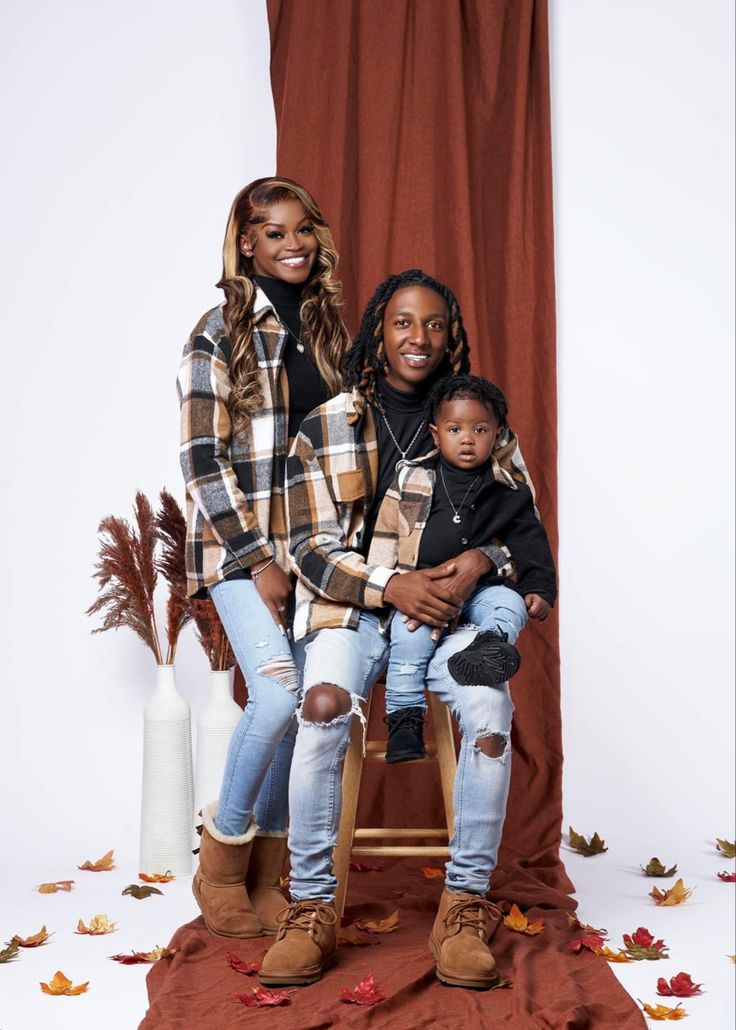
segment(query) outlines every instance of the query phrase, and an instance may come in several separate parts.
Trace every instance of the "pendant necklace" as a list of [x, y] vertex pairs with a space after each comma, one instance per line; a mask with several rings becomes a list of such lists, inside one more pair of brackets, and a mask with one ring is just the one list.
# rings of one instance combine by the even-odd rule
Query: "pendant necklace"
[[305, 351], [305, 347], [302, 341], [301, 330], [299, 336], [297, 337], [288, 326], [284, 320], [281, 324], [295, 341], [298, 351], [303, 355]]
[[454, 505], [449, 493], [445, 480], [443, 469], [440, 466], [440, 476], [447, 499], [453, 511], [452, 523], [460, 524], [462, 520], [460, 513], [471, 491], [480, 478], [480, 476], [476, 476], [466, 491], [461, 502], [457, 508]]
[[[408, 455], [416, 441], [426, 422], [426, 417], [422, 419], [405, 450], [402, 450], [393, 431], [380, 401], [376, 400], [376, 404], [395, 447], [401, 456], [400, 461], [406, 461]], [[395, 467], [397, 472], [399, 463], [397, 462]]]

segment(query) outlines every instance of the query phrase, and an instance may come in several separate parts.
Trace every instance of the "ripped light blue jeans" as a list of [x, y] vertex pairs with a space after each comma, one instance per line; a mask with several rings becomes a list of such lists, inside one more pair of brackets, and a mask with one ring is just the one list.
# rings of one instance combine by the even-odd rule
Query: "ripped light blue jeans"
[[288, 782], [297, 727], [295, 715], [300, 693], [300, 671], [303, 664], [304, 644], [291, 644], [276, 624], [251, 579], [225, 580], [208, 589], [248, 686], [248, 701], [230, 743], [215, 820], [216, 829], [227, 836], [239, 836], [245, 832], [254, 816], [261, 835], [286, 836], [288, 822]]
[[[403, 708], [424, 705], [426, 670], [437, 645], [432, 636], [432, 628], [423, 624], [411, 633], [406, 627], [401, 612], [395, 611], [390, 624], [390, 647], [386, 679], [386, 712], [394, 712]], [[461, 613], [462, 621], [473, 625], [480, 631], [490, 631], [506, 633], [509, 643], [514, 644], [527, 621], [528, 616], [524, 599], [514, 589], [501, 585], [478, 587], [464, 603]]]
[[[326, 629], [307, 638], [303, 680], [305, 698], [311, 687], [327, 682], [343, 688], [351, 695], [351, 712], [328, 723], [310, 723], [298, 712], [299, 726], [289, 787], [290, 807], [291, 896], [296, 900], [334, 900], [336, 886], [332, 858], [341, 813], [341, 772], [353, 714], [363, 718], [361, 705], [387, 665], [389, 642], [374, 613], [363, 611], [357, 629]], [[440, 642], [427, 670], [427, 687], [448, 704], [461, 729], [461, 744], [454, 794], [455, 824], [446, 871], [447, 889], [485, 894], [497, 859], [508, 794], [510, 775], [510, 736], [513, 708], [507, 683], [497, 687], [457, 685], [447, 670], [448, 657], [470, 644], [477, 631], [461, 628]], [[476, 744], [480, 738], [499, 737], [504, 747], [499, 759], [486, 756]]]

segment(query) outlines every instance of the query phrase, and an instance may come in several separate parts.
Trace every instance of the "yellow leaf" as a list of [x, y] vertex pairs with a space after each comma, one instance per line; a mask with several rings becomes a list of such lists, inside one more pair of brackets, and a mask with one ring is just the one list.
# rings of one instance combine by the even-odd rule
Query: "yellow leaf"
[[717, 838], [717, 849], [728, 858], [736, 858], [736, 842], [730, 842], [727, 840]]
[[399, 913], [396, 909], [390, 916], [382, 920], [357, 920], [355, 924], [358, 929], [377, 934], [386, 934], [395, 931], [399, 925]]
[[504, 917], [504, 925], [513, 931], [532, 936], [536, 935], [542, 932], [544, 928], [544, 919], [530, 923], [526, 915], [522, 913], [516, 904], [513, 904], [508, 915]]
[[139, 871], [139, 879], [140, 879], [147, 883], [167, 883], [173, 881], [176, 877], [168, 870], [164, 873], [157, 873], [147, 874]]
[[50, 995], [61, 996], [59, 995], [73, 996], [87, 992], [89, 981], [75, 987], [69, 979], [58, 969], [49, 983], [41, 982], [40, 985], [43, 993]]
[[114, 851], [112, 850], [93, 863], [88, 860], [78, 867], [80, 870], [93, 871], [108, 871], [114, 868]]
[[65, 880], [41, 884], [37, 887], [37, 891], [42, 894], [51, 894], [60, 891], [70, 892], [75, 881], [73, 880]]
[[22, 938], [17, 935], [13, 936], [11, 943], [24, 948], [33, 948], [45, 944], [49, 936], [45, 924], [38, 933], [27, 938]]
[[147, 961], [154, 962], [173, 956], [179, 949], [170, 949], [166, 947], [158, 947], [145, 954]]
[[649, 895], [653, 899], [657, 905], [667, 907], [675, 906], [684, 902], [691, 896], [692, 890], [686, 888], [681, 878], [676, 881], [673, 887], [666, 891], [662, 891], [655, 886]]
[[597, 956], [605, 958], [608, 962], [619, 963], [625, 963], [633, 961], [624, 951], [613, 952], [610, 948], [604, 946], [591, 949]]
[[655, 1005], [650, 1005], [637, 999], [642, 1006], [643, 1010], [651, 1019], [659, 1021], [672, 1020], [678, 1020], [685, 1017], [688, 1013], [679, 1004], [674, 1008], [661, 1004]]
[[107, 915], [103, 914], [99, 914], [92, 917], [88, 926], [80, 919], [76, 931], [78, 934], [101, 935], [114, 932], [118, 924], [110, 921]]

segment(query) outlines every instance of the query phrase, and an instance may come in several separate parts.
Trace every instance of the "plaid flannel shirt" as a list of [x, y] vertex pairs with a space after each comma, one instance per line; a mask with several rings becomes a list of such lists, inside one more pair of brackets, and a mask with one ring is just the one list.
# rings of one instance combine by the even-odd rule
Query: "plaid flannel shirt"
[[[357, 627], [361, 609], [382, 608], [385, 584], [402, 566], [408, 551], [402, 548], [400, 560], [398, 543], [376, 527], [367, 560], [359, 551], [366, 512], [373, 503], [378, 477], [378, 456], [374, 415], [357, 390], [339, 394], [306, 416], [287, 459], [287, 517], [289, 528], [289, 557], [298, 576], [294, 635], [297, 640], [322, 628]], [[493, 455], [501, 473], [532, 487], [515, 435], [509, 429], [500, 438]], [[482, 548], [502, 576], [513, 573], [513, 565], [505, 547]], [[431, 505], [431, 486], [417, 486], [416, 506]]]
[[189, 595], [221, 581], [231, 572], [273, 556], [288, 571], [283, 487], [287, 444], [288, 383], [282, 360], [288, 336], [264, 292], [259, 289], [254, 300], [252, 344], [257, 354], [259, 383], [264, 399], [263, 407], [253, 412], [250, 423], [244, 432], [233, 434], [228, 403], [232, 387], [229, 373], [231, 349], [224, 325], [222, 305], [206, 313], [194, 329], [184, 350], [177, 381], [181, 410], [180, 462], [185, 481], [187, 518], [186, 566]]

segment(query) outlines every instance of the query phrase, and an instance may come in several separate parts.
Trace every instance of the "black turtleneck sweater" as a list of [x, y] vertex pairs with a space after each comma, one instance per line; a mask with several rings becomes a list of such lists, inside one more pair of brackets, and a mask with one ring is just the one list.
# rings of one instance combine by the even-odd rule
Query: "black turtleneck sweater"
[[[495, 540], [501, 540], [509, 549], [517, 570], [516, 583], [491, 574], [482, 578], [478, 585], [507, 585], [522, 594], [537, 593], [553, 605], [557, 594], [555, 567], [544, 527], [536, 516], [531, 491], [526, 484], [517, 483], [518, 489], [514, 490], [496, 480], [489, 462], [477, 469], [457, 469], [440, 456], [436, 466], [436, 477], [430, 514], [421, 537], [417, 569], [436, 567], [468, 549], [489, 545]], [[460, 523], [452, 521], [456, 511], [460, 517]]]
[[303, 284], [294, 284], [261, 275], [254, 278], [274, 307], [278, 318], [288, 331], [288, 338], [284, 351], [283, 363], [286, 371], [289, 388], [288, 439], [295, 437], [305, 416], [312, 410], [329, 399], [329, 393], [319, 373], [306, 348], [302, 354], [297, 345], [302, 333], [302, 323], [300, 314]]
[[[387, 420], [402, 452], [407, 452], [406, 458], [416, 458], [427, 454], [435, 447], [424, 414], [424, 406], [427, 394], [432, 384], [423, 385], [417, 392], [403, 392], [391, 386], [380, 372], [376, 377], [376, 394], [385, 415], [385, 420], [377, 404], [373, 407], [376, 429], [379, 466], [376, 492], [370, 509], [365, 516], [365, 527], [361, 545], [362, 555], [367, 556], [374, 531], [380, 504], [395, 476], [397, 463], [402, 457], [386, 425]], [[413, 443], [409, 446], [420, 425], [423, 425]]]

